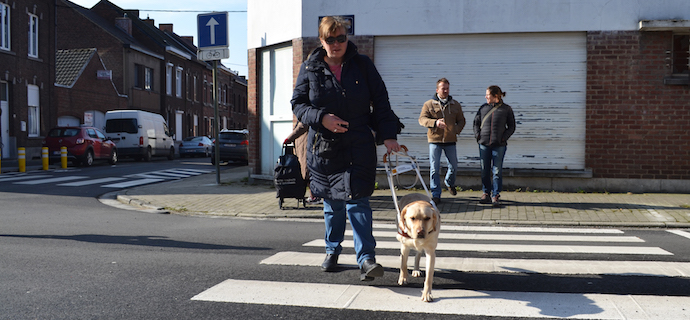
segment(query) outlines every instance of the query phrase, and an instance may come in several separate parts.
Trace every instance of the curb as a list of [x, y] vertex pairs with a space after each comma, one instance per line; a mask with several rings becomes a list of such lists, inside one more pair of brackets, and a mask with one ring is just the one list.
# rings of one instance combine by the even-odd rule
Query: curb
[[157, 213], [164, 214], [171, 214], [172, 212], [162, 207], [157, 206], [150, 203], [128, 197], [128, 196], [117, 194], [115, 198], [118, 201], [124, 204], [134, 206], [140, 207], [146, 209], [155, 210], [159, 212]]

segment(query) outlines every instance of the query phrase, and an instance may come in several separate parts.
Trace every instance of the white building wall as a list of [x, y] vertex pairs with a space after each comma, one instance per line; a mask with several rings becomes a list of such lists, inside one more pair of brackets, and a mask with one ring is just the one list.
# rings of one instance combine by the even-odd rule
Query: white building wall
[[256, 48], [283, 42], [296, 38], [317, 36], [318, 17], [326, 15], [355, 15], [355, 34], [360, 35], [407, 35], [522, 32], [562, 32], [604, 30], [638, 30], [639, 20], [656, 20], [677, 19], [690, 12], [690, 1], [686, 0], [480, 0], [360, 0], [334, 1], [301, 0], [250, 0], [248, 4], [248, 48]]

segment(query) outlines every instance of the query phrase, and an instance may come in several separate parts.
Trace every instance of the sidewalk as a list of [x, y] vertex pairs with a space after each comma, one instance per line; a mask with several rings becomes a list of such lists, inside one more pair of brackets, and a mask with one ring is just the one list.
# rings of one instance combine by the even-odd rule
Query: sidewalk
[[[444, 223], [469, 224], [592, 226], [690, 228], [690, 194], [623, 194], [589, 193], [526, 192], [501, 192], [502, 207], [495, 208], [490, 205], [478, 204], [481, 191], [462, 191], [453, 197], [445, 190], [439, 208]], [[322, 205], [297, 206], [297, 199], [285, 199], [282, 211], [278, 206], [275, 189], [270, 181], [255, 180], [249, 181], [246, 167], [226, 169], [221, 168], [221, 185], [216, 184], [216, 177], [214, 173], [168, 182], [138, 187], [117, 192], [117, 199], [123, 203], [157, 209], [162, 212], [180, 214], [270, 218], [322, 218]], [[395, 221], [396, 212], [390, 190], [375, 190], [370, 200], [375, 221]], [[411, 191], [396, 191], [398, 196], [403, 196]]]

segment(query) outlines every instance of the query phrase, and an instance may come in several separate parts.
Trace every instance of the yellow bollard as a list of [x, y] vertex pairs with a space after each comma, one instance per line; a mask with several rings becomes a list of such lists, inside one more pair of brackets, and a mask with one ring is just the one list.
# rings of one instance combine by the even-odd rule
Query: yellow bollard
[[62, 148], [61, 146], [61, 154], [60, 152], [61, 160], [61, 167], [62, 169], [66, 169], [67, 167], [67, 148], [63, 146]]
[[21, 147], [19, 148], [18, 149], [18, 160], [19, 172], [26, 172], [26, 157], [25, 148]]
[[43, 147], [42, 150], [42, 164], [43, 170], [49, 170], [49, 148], [47, 147]]

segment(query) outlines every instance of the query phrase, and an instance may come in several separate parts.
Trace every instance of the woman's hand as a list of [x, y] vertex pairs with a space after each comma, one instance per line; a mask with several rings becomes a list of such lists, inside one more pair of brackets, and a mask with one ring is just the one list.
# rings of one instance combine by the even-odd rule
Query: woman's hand
[[400, 146], [397, 141], [396, 139], [387, 139], [385, 140], [384, 141], [384, 145], [385, 145], [387, 149], [387, 153], [390, 153], [394, 151], [397, 152], [400, 150]]
[[343, 120], [337, 116], [333, 114], [326, 114], [322, 119], [322, 126], [328, 130], [335, 133], [343, 133], [348, 131], [349, 122]]

